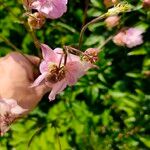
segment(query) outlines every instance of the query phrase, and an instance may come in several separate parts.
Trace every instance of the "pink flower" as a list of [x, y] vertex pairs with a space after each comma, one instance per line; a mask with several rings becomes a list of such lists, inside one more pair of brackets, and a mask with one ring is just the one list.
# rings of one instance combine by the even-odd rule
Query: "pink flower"
[[68, 53], [67, 60], [65, 60], [64, 54], [62, 49], [58, 48], [57, 48], [53, 50], [46, 45], [42, 43], [41, 47], [44, 60], [43, 61], [40, 65], [40, 70], [41, 74], [35, 81], [32, 86], [37, 86], [42, 82], [44, 81], [46, 85], [52, 89], [50, 93], [49, 98], [50, 100], [54, 100], [56, 95], [57, 94], [61, 92], [65, 89], [67, 85], [74, 85], [80, 77], [84, 75], [85, 74], [85, 70], [83, 68], [79, 57]]
[[125, 36], [123, 37], [123, 41], [126, 45], [129, 49], [130, 48], [134, 47], [143, 43], [143, 38], [142, 33], [144, 33], [144, 31], [140, 29], [136, 28], [128, 28], [130, 29], [126, 30]]
[[51, 91], [49, 95], [49, 101], [54, 100], [56, 95], [64, 90], [67, 86], [67, 85], [71, 86], [75, 84], [78, 80], [81, 77], [91, 68], [95, 67], [96, 66], [92, 64], [96, 61], [97, 61], [98, 53], [97, 49], [93, 49], [91, 48], [87, 50], [83, 53], [83, 56], [81, 60], [80, 57], [69, 53], [68, 53], [66, 58], [65, 55], [65, 54], [61, 48], [57, 48], [53, 50], [46, 45], [42, 43], [41, 47], [44, 60], [41, 62], [40, 66], [40, 70], [41, 74], [34, 82], [32, 86], [32, 87], [37, 86], [42, 83], [46, 84], [50, 89], [51, 87]]
[[128, 28], [130, 29], [123, 30], [118, 33], [113, 39], [114, 43], [120, 46], [124, 46], [124, 45], [128, 47], [128, 48], [132, 48], [143, 43], [143, 38], [142, 33], [144, 33], [144, 31], [140, 29], [136, 28]]
[[52, 19], [56, 19], [62, 16], [67, 10], [67, 4], [68, 0], [34, 0], [32, 4], [31, 3], [31, 8], [34, 9], [35, 9], [44, 15], [45, 15], [45, 17]]
[[120, 17], [118, 16], [111, 16], [109, 17], [105, 20], [105, 21], [107, 28], [112, 28], [118, 25], [119, 23]]
[[9, 129], [10, 124], [16, 120], [20, 115], [27, 111], [27, 109], [24, 109], [17, 104], [16, 100], [12, 99], [0, 99], [0, 136], [3, 136], [5, 132], [7, 132]]

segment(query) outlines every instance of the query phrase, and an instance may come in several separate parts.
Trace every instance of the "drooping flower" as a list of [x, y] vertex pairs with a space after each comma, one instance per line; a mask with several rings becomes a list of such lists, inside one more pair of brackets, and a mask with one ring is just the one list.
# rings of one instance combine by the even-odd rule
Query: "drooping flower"
[[[54, 100], [56, 95], [57, 94], [63, 91], [67, 86], [67, 85], [71, 86], [75, 84], [81, 76], [82, 77], [87, 71], [87, 70], [95, 66], [89, 61], [95, 61], [94, 54], [95, 56], [95, 51], [93, 54], [92, 51], [88, 53], [89, 50], [83, 54], [83, 60], [80, 59], [80, 57], [69, 53], [68, 53], [66, 58], [65, 55], [62, 49], [61, 48], [57, 48], [53, 50], [46, 45], [42, 43], [41, 47], [44, 60], [41, 62], [40, 66], [40, 70], [41, 74], [35, 81], [32, 86], [37, 86], [42, 82], [48, 86], [50, 89], [51, 87], [51, 91], [49, 95], [49, 100]], [[94, 55], [91, 58], [89, 54], [89, 53]]]
[[85, 73], [85, 72], [82, 68], [82, 66], [80, 60], [81, 59], [76, 56], [68, 53], [67, 60], [64, 56], [63, 50], [61, 48], [57, 48], [53, 50], [46, 45], [42, 43], [41, 47], [44, 60], [43, 61], [40, 65], [40, 69], [41, 75], [37, 78], [33, 84], [33, 86], [37, 86], [43, 81], [44, 81], [46, 85], [52, 89], [50, 93], [49, 98], [50, 100], [54, 100], [55, 99], [55, 95], [59, 93], [65, 89], [67, 85], [74, 85], [80, 77], [84, 75]]
[[115, 16], [111, 16], [105, 19], [105, 21], [107, 28], [112, 28], [118, 25], [119, 23], [120, 17], [116, 15]]
[[67, 10], [67, 4], [68, 0], [34, 0], [32, 4], [31, 3], [31, 8], [34, 9], [35, 9], [41, 13], [47, 18], [54, 19], [56, 19], [62, 16]]
[[139, 45], [143, 43], [143, 38], [142, 33], [144, 33], [144, 30], [136, 28], [128, 28], [130, 29], [126, 29], [119, 32], [113, 39], [114, 43], [120, 46], [127, 46], [128, 48], [132, 48]]
[[3, 136], [9, 129], [9, 127], [11, 124], [12, 123], [21, 115], [25, 112], [27, 111], [27, 109], [23, 109], [22, 107], [17, 104], [16, 100], [12, 99], [6, 99], [2, 98], [4, 99], [0, 99], [0, 136]]

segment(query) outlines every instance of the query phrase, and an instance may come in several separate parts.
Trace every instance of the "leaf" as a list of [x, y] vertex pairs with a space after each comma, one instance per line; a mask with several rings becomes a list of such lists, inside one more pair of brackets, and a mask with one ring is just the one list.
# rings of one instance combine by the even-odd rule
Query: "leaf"
[[141, 55], [146, 55], [147, 53], [147, 51], [142, 47], [140, 48], [135, 50], [128, 53], [128, 56]]
[[149, 148], [150, 148], [150, 136], [144, 136], [146, 137], [138, 136], [141, 142], [143, 142], [145, 145], [146, 146]]
[[135, 73], [130, 72], [125, 74], [127, 75], [126, 76], [133, 78], [141, 78], [143, 76], [139, 73]]

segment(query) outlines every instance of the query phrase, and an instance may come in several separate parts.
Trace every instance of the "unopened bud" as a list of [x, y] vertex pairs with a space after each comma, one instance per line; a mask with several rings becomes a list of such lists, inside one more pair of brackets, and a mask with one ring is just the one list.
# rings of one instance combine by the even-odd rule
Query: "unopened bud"
[[108, 8], [113, 6], [113, 5], [118, 3], [118, 0], [104, 0], [104, 5]]
[[28, 23], [31, 29], [39, 29], [45, 24], [45, 20], [46, 20], [44, 16], [40, 13], [38, 12], [34, 12], [36, 13], [31, 14], [28, 19]]
[[119, 23], [120, 17], [116, 15], [117, 16], [111, 16], [105, 19], [105, 22], [108, 29], [109, 27], [109, 29], [114, 27], [118, 25]]
[[146, 8], [150, 8], [150, 0], [144, 0], [143, 3], [143, 7]]

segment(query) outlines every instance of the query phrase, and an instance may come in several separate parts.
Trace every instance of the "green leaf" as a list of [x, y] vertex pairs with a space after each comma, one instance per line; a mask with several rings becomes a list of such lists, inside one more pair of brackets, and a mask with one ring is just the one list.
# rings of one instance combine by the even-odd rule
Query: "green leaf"
[[128, 56], [139, 55], [146, 55], [147, 53], [147, 51], [142, 47], [140, 48], [135, 50], [128, 53]]

